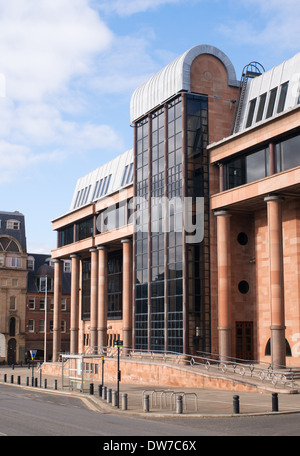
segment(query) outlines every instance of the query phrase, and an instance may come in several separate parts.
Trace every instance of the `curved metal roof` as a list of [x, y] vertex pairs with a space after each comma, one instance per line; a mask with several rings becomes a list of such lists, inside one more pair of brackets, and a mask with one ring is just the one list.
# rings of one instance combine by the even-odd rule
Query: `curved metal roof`
[[239, 86], [239, 82], [236, 79], [236, 72], [229, 58], [221, 51], [213, 46], [207, 45], [198, 45], [187, 51], [176, 59], [138, 88], [134, 92], [131, 99], [130, 110], [130, 116], [131, 122], [133, 122], [169, 98], [182, 90], [186, 91], [190, 91], [190, 69], [193, 62], [196, 57], [202, 54], [209, 54], [215, 56], [223, 63], [227, 70], [228, 78], [228, 85]]

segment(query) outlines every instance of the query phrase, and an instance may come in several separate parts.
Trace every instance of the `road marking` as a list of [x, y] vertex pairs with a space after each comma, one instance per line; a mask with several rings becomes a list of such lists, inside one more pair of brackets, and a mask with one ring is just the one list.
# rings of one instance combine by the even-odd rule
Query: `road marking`
[[3, 436], [7, 436], [7, 434], [0, 432], [0, 435]]

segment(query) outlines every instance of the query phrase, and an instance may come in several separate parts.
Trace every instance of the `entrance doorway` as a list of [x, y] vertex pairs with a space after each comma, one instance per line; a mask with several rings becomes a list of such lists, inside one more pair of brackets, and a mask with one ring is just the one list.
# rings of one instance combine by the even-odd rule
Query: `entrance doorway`
[[253, 343], [253, 321], [247, 322], [236, 322], [236, 357], [243, 360], [254, 360]]
[[16, 339], [13, 339], [13, 338], [8, 341], [7, 358], [7, 363], [10, 364], [15, 364], [16, 362]]

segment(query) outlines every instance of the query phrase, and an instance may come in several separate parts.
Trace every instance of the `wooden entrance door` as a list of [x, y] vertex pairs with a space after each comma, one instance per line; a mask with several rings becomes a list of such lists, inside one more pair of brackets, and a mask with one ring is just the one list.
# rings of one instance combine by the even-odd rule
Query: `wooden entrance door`
[[7, 359], [7, 363], [10, 364], [15, 364], [16, 362], [16, 339], [11, 338], [8, 342]]
[[253, 345], [253, 322], [251, 321], [249, 322], [236, 322], [236, 357], [243, 360], [254, 360]]

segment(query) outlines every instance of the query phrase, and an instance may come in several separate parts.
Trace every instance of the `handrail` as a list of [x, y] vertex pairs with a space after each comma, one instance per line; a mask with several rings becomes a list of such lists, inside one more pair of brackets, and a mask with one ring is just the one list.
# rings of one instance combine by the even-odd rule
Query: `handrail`
[[[277, 366], [273, 368], [271, 363], [254, 360], [246, 360], [230, 357], [222, 357], [218, 354], [214, 354], [206, 352], [198, 352], [194, 355], [171, 351], [151, 350], [151, 351], [140, 349], [136, 350], [126, 348], [125, 350], [121, 348], [119, 354], [121, 358], [127, 358], [145, 360], [152, 362], [174, 363], [188, 367], [209, 370], [215, 373], [222, 373], [222, 375], [229, 379], [240, 377], [249, 378], [256, 378], [262, 383], [268, 382], [274, 385], [280, 384], [286, 387], [294, 388], [295, 375], [300, 373], [300, 368], [281, 366]], [[83, 357], [102, 356], [113, 358], [117, 356], [117, 349], [114, 347], [88, 347], [82, 355]]]

